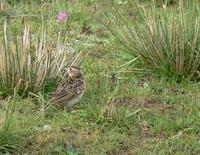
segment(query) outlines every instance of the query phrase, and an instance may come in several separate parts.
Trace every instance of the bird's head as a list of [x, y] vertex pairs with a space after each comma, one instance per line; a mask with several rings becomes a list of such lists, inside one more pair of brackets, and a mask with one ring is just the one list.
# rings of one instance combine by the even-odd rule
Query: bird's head
[[69, 78], [74, 79], [74, 78], [78, 78], [83, 76], [83, 74], [80, 68], [78, 67], [72, 66], [67, 69], [67, 70]]

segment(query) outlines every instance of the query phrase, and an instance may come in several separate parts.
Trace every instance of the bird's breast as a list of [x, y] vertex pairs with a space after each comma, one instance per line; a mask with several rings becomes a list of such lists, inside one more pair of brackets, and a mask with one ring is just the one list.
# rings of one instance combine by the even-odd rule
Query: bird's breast
[[68, 107], [71, 107], [77, 103], [78, 102], [79, 102], [82, 97], [84, 93], [84, 91], [78, 95], [66, 103], [67, 108]]

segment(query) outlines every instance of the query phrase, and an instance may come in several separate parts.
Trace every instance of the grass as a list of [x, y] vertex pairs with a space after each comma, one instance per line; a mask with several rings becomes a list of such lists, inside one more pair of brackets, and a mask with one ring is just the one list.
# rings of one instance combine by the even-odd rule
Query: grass
[[[15, 120], [15, 126], [14, 130], [20, 131], [23, 136], [23, 142], [21, 145], [21, 152], [26, 153], [44, 154], [47, 152], [59, 152], [62, 154], [66, 153], [69, 146], [72, 146], [73, 151], [80, 152], [83, 154], [113, 154], [128, 153], [139, 154], [158, 153], [169, 154], [180, 153], [184, 150], [186, 154], [194, 154], [199, 153], [199, 145], [198, 134], [200, 125], [199, 122], [199, 94], [197, 91], [199, 86], [185, 85], [182, 86], [178, 85], [181, 89], [168, 85], [160, 84], [153, 82], [146, 88], [133, 83], [133, 88], [138, 90], [128, 90], [126, 95], [119, 92], [118, 96], [127, 97], [128, 101], [124, 105], [122, 101], [116, 105], [113, 102], [112, 109], [107, 106], [108, 96], [105, 96], [105, 89], [101, 88], [98, 93], [94, 87], [92, 93], [88, 92], [87, 93], [74, 112], [70, 113], [63, 111], [58, 111], [54, 109], [50, 109], [46, 114], [41, 111], [41, 103], [37, 104], [29, 98], [16, 103]], [[122, 91], [126, 91], [128, 82], [121, 87]], [[94, 93], [99, 97], [96, 99], [91, 98]], [[50, 126], [50, 130], [45, 129], [46, 124]], [[190, 89], [187, 87], [193, 87]]]
[[[72, 17], [67, 28], [69, 32], [67, 36], [67, 45], [72, 49], [77, 49], [81, 54], [81, 66], [86, 76], [87, 90], [80, 103], [75, 106], [75, 110], [71, 113], [51, 107], [46, 111], [41, 110], [47, 99], [45, 91], [41, 91], [32, 96], [23, 99], [16, 95], [14, 99], [2, 98], [0, 102], [0, 128], [3, 130], [5, 126], [1, 119], [6, 117], [5, 112], [9, 109], [14, 102], [15, 108], [14, 115], [10, 112], [7, 118], [13, 118], [9, 132], [12, 136], [7, 135], [3, 145], [0, 142], [0, 149], [4, 144], [12, 146], [9, 152], [13, 152], [21, 154], [59, 154], [63, 155], [74, 154], [120, 154], [200, 154], [200, 149], [199, 132], [200, 126], [199, 119], [200, 87], [198, 82], [186, 82], [178, 83], [156, 78], [152, 73], [147, 70], [139, 69], [140, 65], [137, 60], [127, 62], [129, 55], [126, 55], [123, 48], [105, 28], [100, 24], [96, 22], [95, 17], [104, 11], [105, 15], [107, 9], [110, 9], [111, 5], [103, 5], [101, 1], [87, 1], [73, 2], [68, 6], [60, 1], [58, 4], [55, 2], [39, 5], [38, 3], [22, 5], [20, 2], [13, 5], [6, 3], [3, 12], [3, 18], [13, 15], [8, 24], [10, 29], [13, 33], [22, 31], [23, 26], [19, 24], [22, 22], [21, 15], [26, 15], [25, 20], [31, 27], [34, 33], [39, 29], [42, 16], [50, 22], [49, 27], [49, 38], [52, 42], [56, 37], [56, 34], [64, 28], [55, 21], [56, 12], [63, 9], [68, 8], [69, 13]], [[113, 20], [111, 14], [108, 19], [103, 16], [106, 20]], [[125, 8], [127, 4], [119, 4]], [[96, 13], [91, 17], [92, 10]], [[0, 141], [2, 140], [2, 136], [0, 136]], [[37, 5], [37, 9], [33, 8]], [[11, 25], [15, 22], [15, 26]], [[17, 135], [21, 137], [14, 137]]]
[[[60, 76], [66, 66], [68, 66], [76, 58], [69, 50], [62, 46], [66, 41], [62, 42], [60, 32], [56, 38], [58, 47], [53, 47], [52, 43], [50, 43], [48, 34], [47, 33], [48, 30], [42, 26], [40, 31], [37, 32], [37, 34], [32, 34], [32, 37], [30, 31], [30, 26], [25, 26], [23, 31], [24, 31], [22, 36], [18, 35], [18, 33], [16, 37], [10, 37], [9, 42], [8, 39], [9, 36], [14, 35], [7, 32], [7, 21], [4, 24], [4, 43], [0, 44], [1, 48], [1, 52], [0, 56], [1, 60], [0, 69], [0, 81], [1, 79], [0, 85], [2, 92], [4, 96], [11, 94], [19, 94], [22, 96], [27, 96], [26, 94], [29, 92], [37, 92], [43, 89], [49, 83], [45, 82], [55, 80], [59, 76]], [[67, 61], [69, 63], [63, 63]]]
[[6, 117], [2, 116], [1, 115], [3, 123], [2, 124], [2, 128], [0, 130], [0, 152], [1, 154], [5, 154], [10, 152], [14, 153], [19, 149], [20, 145], [20, 137], [19, 133], [18, 133], [12, 129], [14, 124], [13, 122], [15, 115], [14, 117], [15, 107], [15, 103], [10, 103], [10, 105], [7, 110], [5, 116]]
[[154, 74], [157, 73], [158, 76], [162, 76], [170, 79], [174, 78], [178, 81], [181, 81], [185, 79], [190, 80], [198, 80], [199, 78], [198, 74], [199, 70], [199, 37], [199, 30], [200, 26], [198, 24], [198, 10], [199, 10], [197, 2], [192, 3], [188, 1], [188, 3], [180, 1], [179, 5], [173, 7], [175, 8], [167, 7], [162, 9], [155, 6], [154, 2], [148, 9], [140, 6], [131, 0], [128, 1], [130, 7], [129, 9], [132, 14], [128, 16], [123, 14], [123, 9], [121, 12], [118, 6], [114, 5], [115, 11], [117, 15], [118, 26], [112, 31], [117, 37], [125, 46], [132, 59], [136, 57], [138, 58], [145, 68], [153, 70]]

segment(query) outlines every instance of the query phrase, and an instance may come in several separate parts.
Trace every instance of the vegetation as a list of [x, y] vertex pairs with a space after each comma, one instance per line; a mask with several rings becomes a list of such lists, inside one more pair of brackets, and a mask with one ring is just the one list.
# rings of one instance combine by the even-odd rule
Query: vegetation
[[55, 79], [58, 75], [62, 73], [64, 69], [70, 63], [63, 63], [65, 62], [69, 62], [75, 57], [70, 54], [66, 54], [65, 47], [59, 47], [60, 41], [60, 36], [58, 35], [56, 44], [59, 45], [54, 48], [52, 46], [53, 41], [49, 41], [48, 36], [46, 31], [43, 27], [37, 34], [31, 37], [30, 28], [29, 26], [25, 26], [22, 37], [16, 35], [15, 38], [10, 37], [8, 41], [7, 27], [7, 23], [5, 21], [4, 26], [4, 44], [2, 45], [0, 57], [1, 61], [0, 68], [0, 87], [2, 91], [3, 95], [7, 95], [11, 93], [20, 94], [18, 95], [24, 96], [28, 92], [33, 91], [31, 92], [36, 92], [42, 89], [46, 84], [48, 85], [47, 81]]
[[117, 27], [118, 37], [121, 42], [126, 46], [127, 50], [132, 55], [133, 59], [137, 57], [147, 69], [151, 69], [159, 75], [170, 79], [174, 78], [179, 81], [184, 79], [191, 80], [191, 79], [195, 80], [199, 79], [199, 67], [200, 63], [199, 56], [199, 31], [200, 27], [198, 23], [199, 23], [199, 10], [195, 3], [185, 4], [181, 1], [177, 8], [162, 8], [164, 9], [157, 8], [153, 5], [148, 9], [143, 8], [140, 11], [137, 5], [134, 1], [129, 1], [130, 10], [134, 10], [138, 14], [132, 15], [127, 17], [122, 14], [116, 6], [115, 9], [118, 14], [118, 18], [121, 23], [119, 27]]
[[[9, 1], [2, 0], [0, 4], [1, 13], [0, 26], [0, 81], [0, 154], [59, 154], [63, 155], [88, 154], [200, 154], [199, 131], [200, 127], [199, 118], [200, 89], [199, 78], [199, 10], [198, 5], [189, 4], [174, 4], [171, 0], [167, 5], [162, 1], [155, 1], [156, 5], [148, 1], [116, 0], [112, 2], [96, 0], [72, 1], [57, 0], [53, 1], [30, 1], [19, 0]], [[45, 110], [43, 108], [52, 92], [58, 83], [65, 75], [64, 68], [72, 64], [80, 66], [85, 74], [87, 90], [82, 99], [71, 113], [53, 106]], [[67, 13], [67, 21], [57, 17], [60, 12]]]
[[6, 112], [5, 117], [3, 116], [1, 116], [1, 121], [3, 121], [2, 128], [0, 130], [0, 152], [1, 154], [5, 154], [9, 152], [15, 153], [19, 148], [20, 146], [20, 136], [18, 134], [20, 133], [18, 133], [13, 130], [12, 131], [13, 125], [14, 114], [15, 108], [15, 104], [11, 103], [11, 106], [9, 106]]

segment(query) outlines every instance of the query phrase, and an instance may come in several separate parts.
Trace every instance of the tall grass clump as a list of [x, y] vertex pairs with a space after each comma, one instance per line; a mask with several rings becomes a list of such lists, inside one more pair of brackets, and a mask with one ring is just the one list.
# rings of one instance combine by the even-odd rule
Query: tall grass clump
[[129, 13], [127, 16], [123, 11], [120, 11], [120, 7], [114, 5], [114, 10], [116, 17], [117, 26], [111, 30], [118, 39], [126, 48], [131, 57], [133, 58], [137, 57], [146, 69], [151, 69], [155, 73], [160, 76], [166, 77], [168, 79], [175, 79], [179, 81], [187, 79], [188, 80], [196, 80], [200, 79], [200, 16], [199, 18], [200, 9], [199, 5], [195, 5], [195, 2], [187, 1], [180, 0], [178, 6], [171, 7], [157, 8], [154, 2], [152, 2], [150, 8], [142, 5], [137, 5], [134, 0], [128, 0]]
[[21, 140], [19, 133], [18, 133], [14, 130], [13, 129], [13, 121], [15, 109], [15, 104], [12, 104], [9, 110], [7, 110], [5, 117], [4, 124], [3, 122], [2, 128], [0, 125], [0, 154], [6, 154], [13, 153], [17, 152], [20, 146], [20, 138]]
[[5, 22], [4, 25], [3, 36], [3, 40], [0, 44], [0, 92], [2, 92], [4, 96], [16, 93], [23, 96], [26, 95], [28, 91], [36, 92], [43, 89], [48, 83], [50, 81], [54, 80], [63, 73], [65, 67], [69, 65], [73, 60], [75, 58], [75, 54], [70, 54], [70, 52], [67, 52], [65, 45], [66, 38], [61, 37], [61, 33], [58, 33], [54, 39], [49, 36], [49, 31], [42, 26], [36, 33], [31, 32], [31, 28], [28, 25], [24, 27], [23, 33], [19, 34], [15, 36], [10, 33], [8, 29], [7, 22]]

